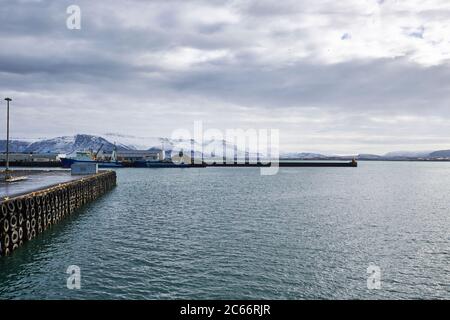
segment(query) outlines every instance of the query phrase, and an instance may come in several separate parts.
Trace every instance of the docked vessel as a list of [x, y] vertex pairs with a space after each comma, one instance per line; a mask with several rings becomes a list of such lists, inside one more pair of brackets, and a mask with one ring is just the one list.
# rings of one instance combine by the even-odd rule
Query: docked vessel
[[[66, 157], [61, 159], [61, 163], [64, 168], [69, 168], [75, 163], [97, 163], [99, 168], [118, 168], [123, 167], [123, 163], [117, 160], [116, 148], [114, 148], [110, 160], [98, 160], [97, 158], [98, 150], [96, 155], [89, 151], [82, 151], [76, 152], [76, 156], [74, 158], [70, 158]], [[100, 147], [99, 151], [102, 148]]]

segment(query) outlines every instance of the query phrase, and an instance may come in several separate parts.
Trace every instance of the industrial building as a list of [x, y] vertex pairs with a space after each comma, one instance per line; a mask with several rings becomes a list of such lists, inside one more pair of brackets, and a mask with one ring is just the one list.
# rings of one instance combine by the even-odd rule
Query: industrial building
[[[116, 150], [116, 157], [117, 161], [122, 162], [150, 161], [160, 161], [164, 160], [165, 156], [164, 155], [164, 151], [160, 150], [148, 151], [150, 150]], [[100, 154], [100, 157], [106, 159], [110, 159], [113, 153], [104, 152]]]
[[[9, 161], [12, 162], [57, 162], [61, 159], [59, 157], [60, 155], [56, 153], [9, 153]], [[5, 162], [6, 160], [6, 153], [0, 153], [0, 162]]]

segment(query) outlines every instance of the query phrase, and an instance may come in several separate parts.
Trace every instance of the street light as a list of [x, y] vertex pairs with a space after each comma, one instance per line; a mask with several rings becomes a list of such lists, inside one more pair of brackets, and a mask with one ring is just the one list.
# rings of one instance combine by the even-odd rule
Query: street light
[[12, 99], [7, 97], [7, 98], [4, 99], [7, 101], [7, 132], [6, 151], [6, 163], [5, 176], [5, 180], [9, 179], [10, 178], [9, 173], [9, 105], [11, 100], [12, 102]]

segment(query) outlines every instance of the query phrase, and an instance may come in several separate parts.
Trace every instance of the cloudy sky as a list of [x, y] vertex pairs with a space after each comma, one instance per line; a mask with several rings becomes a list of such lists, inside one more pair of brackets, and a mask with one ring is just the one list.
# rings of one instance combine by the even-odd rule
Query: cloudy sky
[[[16, 138], [48, 137], [78, 133], [98, 134], [111, 132], [142, 137], [169, 136], [177, 128], [192, 129], [194, 121], [202, 120], [206, 128], [278, 128], [280, 132], [282, 150], [345, 153], [381, 153], [397, 150], [430, 150], [450, 148], [450, 2], [446, 0], [349, 0], [342, 1], [260, 0], [223, 1], [215, 0], [110, 0], [106, 1], [18, 0], [0, 0], [0, 90], [3, 96], [12, 96], [12, 135]], [[66, 28], [67, 6], [77, 4], [81, 10], [81, 31]], [[0, 131], [4, 132], [4, 121], [0, 121]]]

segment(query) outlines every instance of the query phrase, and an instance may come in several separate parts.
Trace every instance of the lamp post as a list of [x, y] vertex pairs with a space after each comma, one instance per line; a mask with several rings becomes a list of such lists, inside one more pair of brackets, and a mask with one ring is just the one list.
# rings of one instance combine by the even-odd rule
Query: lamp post
[[11, 100], [12, 102], [12, 99], [7, 97], [7, 98], [4, 99], [7, 101], [7, 132], [6, 151], [6, 164], [5, 175], [5, 179], [8, 179], [9, 177], [9, 105]]

